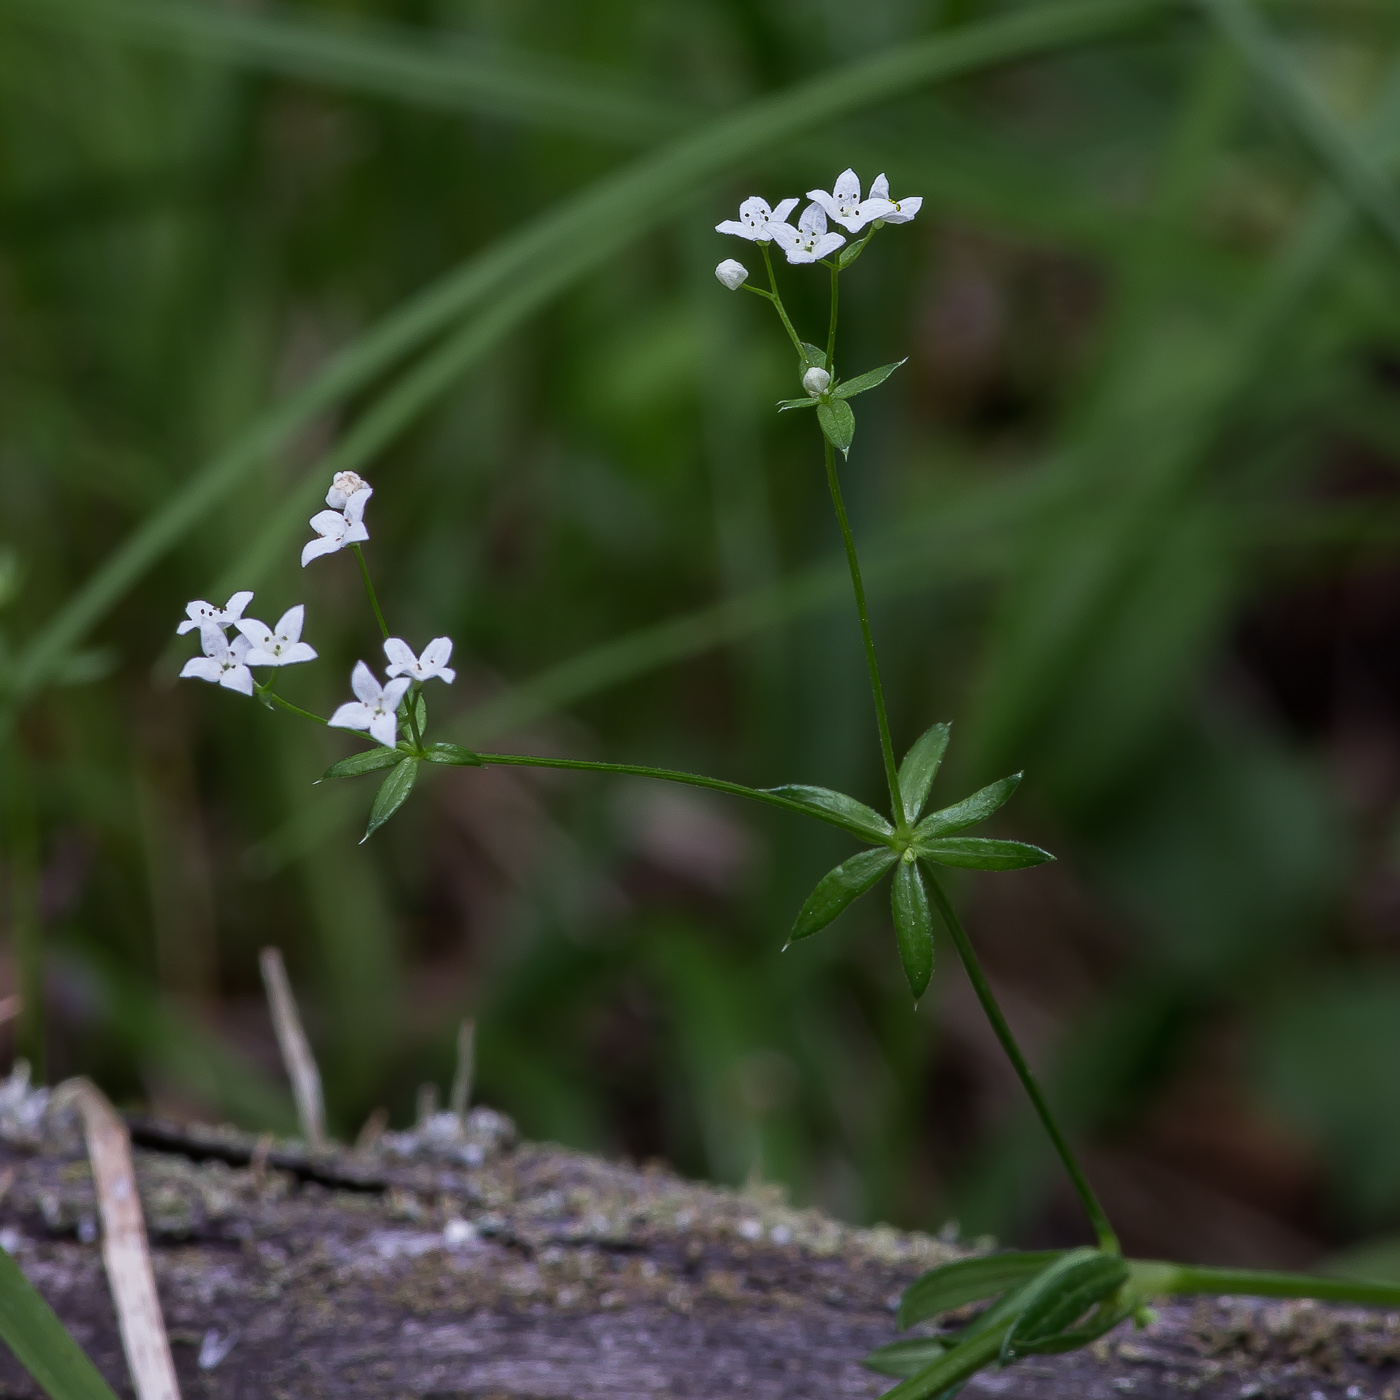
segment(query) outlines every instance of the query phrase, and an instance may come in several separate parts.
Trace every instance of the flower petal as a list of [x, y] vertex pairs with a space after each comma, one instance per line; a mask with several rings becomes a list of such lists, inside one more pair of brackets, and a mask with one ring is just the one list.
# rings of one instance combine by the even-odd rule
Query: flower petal
[[813, 251], [813, 260], [824, 258], [845, 244], [846, 240], [844, 236], [833, 232], [825, 235], [816, 245]]
[[304, 605], [296, 605], [283, 613], [275, 629], [278, 636], [290, 642], [296, 642], [300, 637], [304, 622]]
[[[807, 192], [808, 198], [816, 202], [830, 217], [840, 219], [839, 205], [832, 195], [822, 190], [812, 190]], [[805, 227], [805, 218], [801, 221]]]
[[275, 643], [275, 634], [265, 623], [257, 619], [241, 619], [235, 624], [239, 633], [249, 641], [253, 646], [266, 649]]
[[178, 635], [183, 635], [199, 627], [201, 623], [191, 618], [187, 619], [179, 623], [176, 630]]
[[202, 650], [206, 656], [221, 659], [229, 654], [229, 642], [221, 626], [205, 621], [200, 628]]
[[373, 712], [368, 705], [356, 702], [346, 702], [338, 707], [328, 721], [329, 726], [361, 731], [369, 729]]
[[209, 682], [218, 683], [221, 679], [223, 671], [220, 662], [207, 656], [198, 656], [186, 661], [180, 673], [180, 678], [196, 678]]
[[244, 659], [245, 664], [251, 666], [278, 666], [283, 664], [283, 658], [273, 651], [258, 647], [254, 647], [246, 655]]
[[414, 671], [418, 666], [418, 659], [404, 640], [390, 637], [384, 641], [383, 648], [389, 664], [386, 670], [387, 676], [391, 678], [407, 672]]
[[785, 221], [796, 207], [799, 201], [796, 197], [791, 197], [781, 201], [772, 212], [770, 222], [777, 223]]
[[281, 655], [281, 664], [286, 665], [303, 663], [317, 659], [318, 654], [309, 644], [297, 641], [284, 648]]
[[351, 675], [351, 688], [355, 695], [367, 705], [377, 704], [385, 693], [371, 669], [361, 660], [356, 663]]
[[852, 168], [848, 168], [837, 177], [832, 191], [838, 200], [849, 198], [857, 203], [860, 198], [860, 180]]
[[396, 713], [392, 710], [384, 710], [375, 713], [367, 727], [372, 736], [381, 744], [390, 748], [396, 747], [398, 735], [398, 721]]
[[827, 229], [827, 219], [826, 212], [823, 206], [813, 202], [806, 207], [799, 219], [798, 227], [799, 233], [816, 234], [824, 234]]
[[383, 704], [386, 709], [396, 710], [404, 695], [412, 683], [410, 678], [402, 676], [389, 681], [383, 688]]
[[234, 638], [229, 648], [229, 653], [235, 661], [246, 664], [248, 656], [252, 648], [252, 644], [247, 637], [240, 635]]
[[347, 545], [367, 541], [370, 537], [366, 527], [361, 523], [351, 523], [348, 527], [341, 542], [343, 545]]
[[340, 538], [322, 537], [306, 543], [301, 554], [301, 567], [306, 567], [313, 559], [339, 551], [344, 543]]
[[432, 671], [440, 671], [450, 660], [453, 648], [452, 638], [442, 636], [431, 640], [422, 653], [422, 666]]
[[361, 524], [369, 499], [373, 496], [373, 489], [367, 486], [348, 497], [343, 517], [352, 527]]
[[254, 677], [246, 665], [238, 665], [223, 671], [220, 680], [221, 686], [251, 697], [254, 691]]
[[229, 622], [235, 621], [241, 617], [246, 607], [255, 595], [251, 589], [234, 593], [228, 601], [224, 610], [226, 618]]
[[322, 510], [309, 520], [310, 527], [320, 535], [341, 538], [345, 532], [347, 521], [346, 515], [341, 512], [332, 510]]
[[761, 235], [753, 228], [733, 220], [727, 220], [715, 225], [716, 231], [723, 234], [740, 237], [752, 241], [761, 241]]
[[883, 171], [875, 179], [870, 186], [869, 197], [873, 199], [889, 200], [889, 194], [888, 179]]

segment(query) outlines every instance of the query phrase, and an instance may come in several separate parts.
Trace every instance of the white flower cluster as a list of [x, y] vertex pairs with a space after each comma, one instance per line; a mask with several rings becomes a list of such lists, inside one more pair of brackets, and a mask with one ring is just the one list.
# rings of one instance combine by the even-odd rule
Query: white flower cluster
[[[872, 223], [900, 224], [912, 220], [922, 205], [921, 195], [897, 201], [890, 199], [887, 176], [881, 173], [872, 184], [867, 198], [861, 199], [861, 180], [849, 167], [837, 178], [832, 191], [808, 190], [808, 198], [813, 201], [801, 214], [795, 227], [786, 222], [799, 201], [795, 198], [784, 199], [773, 209], [762, 197], [752, 197], [741, 203], [738, 220], [725, 220], [716, 226], [716, 231], [762, 244], [777, 242], [791, 264], [815, 263], [845, 245], [846, 237], [828, 229], [828, 217], [854, 235]], [[734, 259], [727, 259], [716, 268], [716, 276], [728, 289], [737, 290], [748, 277], [747, 269]]]
[[[304, 605], [297, 605], [284, 612], [275, 629], [256, 619], [244, 618], [242, 613], [254, 595], [250, 590], [234, 593], [223, 609], [199, 599], [187, 604], [187, 617], [176, 629], [181, 634], [199, 628], [203, 655], [186, 661], [180, 677], [201, 679], [252, 696], [255, 683], [250, 667], [289, 665], [316, 659], [316, 650], [300, 640], [304, 619]], [[239, 633], [230, 641], [226, 630], [231, 626]]]
[[363, 522], [365, 508], [374, 490], [354, 471], [344, 471], [336, 474], [325, 499], [329, 509], [320, 512], [309, 521], [318, 538], [307, 543], [302, 550], [301, 564], [304, 569], [312, 559], [337, 552], [347, 546], [369, 540], [369, 534]]
[[400, 638], [386, 638], [383, 648], [390, 664], [386, 668], [387, 684], [382, 685], [369, 666], [360, 660], [352, 670], [351, 687], [358, 700], [341, 705], [329, 719], [330, 726], [369, 732], [374, 739], [386, 747], [395, 747], [398, 740], [398, 708], [411, 684], [437, 677], [450, 684], [455, 680], [456, 671], [447, 665], [454, 647], [450, 638], [440, 637], [431, 641], [418, 658]]

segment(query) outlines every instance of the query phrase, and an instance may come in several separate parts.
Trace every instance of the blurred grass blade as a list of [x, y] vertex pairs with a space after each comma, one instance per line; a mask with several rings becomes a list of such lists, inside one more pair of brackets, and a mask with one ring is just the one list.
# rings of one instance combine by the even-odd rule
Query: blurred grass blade
[[161, 556], [309, 421], [377, 377], [391, 365], [498, 292], [510, 291], [519, 320], [586, 271], [670, 215], [673, 201], [695, 193], [696, 186], [827, 121], [931, 83], [1122, 32], [1168, 9], [1167, 0], [1076, 0], [1028, 10], [882, 53], [762, 99], [644, 158], [552, 210], [442, 277], [335, 356], [321, 372], [199, 471], [109, 557], [25, 649], [15, 666], [8, 702], [24, 701], [49, 679], [55, 666]]
[[1058, 1259], [1062, 1251], [1012, 1251], [956, 1261], [928, 1271], [907, 1288], [902, 1296], [896, 1324], [902, 1330], [941, 1313], [999, 1294], [1015, 1284], [1022, 1283]]
[[116, 1400], [116, 1396], [40, 1294], [34, 1289], [9, 1253], [0, 1248], [0, 1337], [52, 1400]]
[[613, 81], [575, 65], [452, 34], [428, 35], [384, 24], [314, 19], [305, 14], [253, 12], [183, 0], [2, 0], [0, 11], [88, 38], [103, 36], [190, 56], [432, 108], [486, 113], [528, 123], [645, 146], [689, 123], [688, 114], [672, 104], [625, 91]]

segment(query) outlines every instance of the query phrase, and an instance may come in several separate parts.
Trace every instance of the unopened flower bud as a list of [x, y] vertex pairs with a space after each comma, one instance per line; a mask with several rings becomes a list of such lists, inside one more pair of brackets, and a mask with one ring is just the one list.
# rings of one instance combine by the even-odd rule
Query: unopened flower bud
[[718, 264], [715, 270], [716, 277], [725, 287], [731, 290], [737, 290], [748, 278], [748, 270], [743, 264], [733, 259], [727, 259]]
[[808, 394], [814, 397], [821, 397], [829, 388], [831, 380], [830, 374], [824, 369], [818, 366], [812, 366], [803, 374], [802, 383]]

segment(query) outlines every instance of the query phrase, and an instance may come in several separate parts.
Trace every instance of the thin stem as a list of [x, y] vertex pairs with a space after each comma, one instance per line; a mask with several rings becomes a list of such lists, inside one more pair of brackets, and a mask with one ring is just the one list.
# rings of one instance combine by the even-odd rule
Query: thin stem
[[834, 349], [838, 317], [839, 289], [839, 266], [833, 259], [830, 263], [831, 273], [831, 289], [828, 339], [826, 353], [827, 362], [826, 369], [835, 381], [834, 361]]
[[805, 361], [806, 355], [801, 341], [787, 314], [777, 287], [776, 279], [767, 244], [760, 244], [770, 283], [770, 296], [776, 310], [800, 358]]
[[417, 701], [422, 689], [421, 683], [415, 682], [410, 691], [406, 710], [410, 731], [413, 737], [415, 748], [420, 751], [423, 749], [423, 743], [417, 722], [416, 709]]
[[1335, 1279], [1268, 1271], [1162, 1264], [1167, 1276], [1165, 1291], [1175, 1294], [1237, 1294], [1266, 1297], [1307, 1298], [1321, 1301], [1358, 1303], [1393, 1307], [1400, 1304], [1400, 1286], [1376, 1282]]
[[270, 683], [266, 685], [256, 685], [257, 692], [263, 697], [288, 712], [321, 725], [327, 725], [329, 720], [295, 705], [274, 692]]
[[973, 988], [992, 1027], [1023, 1085], [1075, 1188], [1095, 1230], [1100, 1248], [1109, 1253], [1121, 1253], [1117, 1237], [1087, 1178], [1056, 1121], [1041, 1089], [1028, 1065], [989, 985], [968, 936], [934, 872], [925, 865], [925, 874], [935, 902], [952, 937]]
[[891, 803], [891, 810], [897, 826], [902, 830], [907, 826], [899, 793], [897, 770], [876, 653], [869, 621], [867, 603], [854, 541], [845, 507], [831, 443], [824, 437], [826, 473], [833, 504], [842, 535], [865, 647], [868, 668]]
[[382, 634], [385, 639], [389, 638], [390, 634], [379, 604], [360, 545], [356, 542], [351, 548], [357, 559], [366, 591], [372, 606], [373, 612]]

